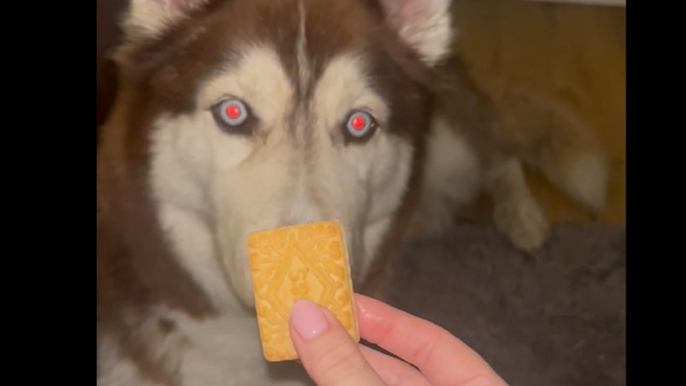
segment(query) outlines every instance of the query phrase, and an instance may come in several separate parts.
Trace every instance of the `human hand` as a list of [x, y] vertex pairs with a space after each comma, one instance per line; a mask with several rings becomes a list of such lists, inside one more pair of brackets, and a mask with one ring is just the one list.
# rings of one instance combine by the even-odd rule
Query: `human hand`
[[304, 368], [318, 386], [352, 385], [357, 386], [397, 386], [402, 385], [427, 386], [506, 386], [506, 384], [478, 354], [443, 328], [365, 296], [355, 295], [360, 334], [362, 338], [383, 348], [417, 367], [419, 371], [408, 364], [367, 347], [355, 343], [335, 317], [327, 310], [307, 300], [296, 302], [292, 309], [290, 328], [291, 338]]

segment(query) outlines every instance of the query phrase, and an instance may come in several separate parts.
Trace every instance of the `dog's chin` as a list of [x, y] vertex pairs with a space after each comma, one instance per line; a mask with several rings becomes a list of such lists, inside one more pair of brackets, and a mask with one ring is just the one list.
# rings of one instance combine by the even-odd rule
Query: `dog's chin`
[[244, 284], [242, 283], [239, 285], [234, 285], [233, 280], [231, 283], [231, 289], [238, 301], [239, 305], [249, 310], [254, 310], [255, 304], [255, 300], [251, 281], [248, 279]]
[[249, 310], [254, 310], [255, 308], [255, 300], [252, 291], [248, 292], [250, 293], [242, 292], [237, 295], [239, 296], [237, 296], [241, 306]]
[[[228, 281], [229, 289], [236, 300], [238, 305], [250, 309], [254, 309], [255, 302], [252, 281], [250, 274], [249, 261], [247, 256], [243, 253], [233, 253], [226, 253], [222, 254], [222, 260], [221, 265], [224, 270], [225, 276]], [[239, 255], [238, 259], [232, 258]]]

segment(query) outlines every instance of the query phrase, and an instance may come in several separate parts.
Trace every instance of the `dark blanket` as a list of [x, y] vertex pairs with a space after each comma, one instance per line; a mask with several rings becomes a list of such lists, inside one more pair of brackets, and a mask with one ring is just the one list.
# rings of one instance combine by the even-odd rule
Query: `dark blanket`
[[449, 330], [479, 352], [511, 386], [609, 386], [625, 384], [625, 227], [558, 225], [548, 245], [532, 257], [516, 251], [491, 228], [460, 224], [441, 237], [422, 241], [408, 247], [396, 264], [396, 275], [390, 301], [393, 305], [439, 324]]

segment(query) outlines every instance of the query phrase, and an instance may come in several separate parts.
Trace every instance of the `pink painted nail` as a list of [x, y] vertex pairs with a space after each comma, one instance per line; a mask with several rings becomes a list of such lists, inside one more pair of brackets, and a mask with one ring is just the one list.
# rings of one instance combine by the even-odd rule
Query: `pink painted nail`
[[291, 310], [291, 321], [296, 331], [303, 339], [308, 340], [315, 338], [327, 329], [328, 325], [326, 318], [322, 311], [318, 305], [308, 300], [300, 300], [295, 302]]

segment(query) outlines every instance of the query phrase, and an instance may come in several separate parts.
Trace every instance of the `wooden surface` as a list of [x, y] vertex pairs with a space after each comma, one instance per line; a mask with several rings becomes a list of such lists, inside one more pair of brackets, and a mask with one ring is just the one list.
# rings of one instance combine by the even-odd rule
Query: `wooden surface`
[[589, 123], [604, 145], [611, 159], [612, 171], [607, 209], [601, 215], [595, 216], [576, 204], [553, 188], [536, 173], [528, 172], [532, 189], [552, 221], [593, 222], [624, 224], [626, 196], [625, 179], [626, 162], [625, 77], [626, 71], [625, 8], [513, 1], [509, 0], [457, 0], [454, 9], [457, 29], [456, 49], [463, 54], [477, 79], [496, 79], [521, 87], [525, 87], [565, 103]]

